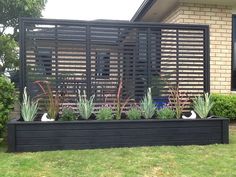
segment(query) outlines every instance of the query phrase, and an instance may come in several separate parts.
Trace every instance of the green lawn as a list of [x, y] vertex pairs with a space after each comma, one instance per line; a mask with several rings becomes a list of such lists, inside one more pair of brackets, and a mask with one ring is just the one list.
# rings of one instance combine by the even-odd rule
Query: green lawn
[[130, 177], [146, 176], [144, 177], [167, 176], [176, 176], [189, 177], [193, 176], [200, 177], [210, 176], [217, 177], [225, 177], [236, 176], [236, 128], [230, 129], [230, 144], [228, 145], [191, 146], [173, 147], [169, 146], [155, 147], [123, 148], [93, 150], [61, 151], [30, 153], [5, 153], [6, 149], [2, 144], [0, 151], [0, 177], [10, 177], [14, 176], [25, 177], [43, 176], [48, 177], [71, 177], [82, 176], [95, 177], [99, 176], [106, 177], [115, 177], [119, 176]]

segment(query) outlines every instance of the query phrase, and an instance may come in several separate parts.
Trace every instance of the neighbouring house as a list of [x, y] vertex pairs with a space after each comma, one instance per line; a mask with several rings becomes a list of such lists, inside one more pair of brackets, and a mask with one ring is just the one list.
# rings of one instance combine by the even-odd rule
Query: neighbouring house
[[170, 23], [193, 24], [205, 24], [209, 25], [210, 29], [210, 88], [211, 92], [222, 93], [231, 93], [231, 91], [236, 91], [236, 14], [236, 0], [168, 0], [145, 0], [135, 14], [131, 20], [135, 22], [151, 22]]

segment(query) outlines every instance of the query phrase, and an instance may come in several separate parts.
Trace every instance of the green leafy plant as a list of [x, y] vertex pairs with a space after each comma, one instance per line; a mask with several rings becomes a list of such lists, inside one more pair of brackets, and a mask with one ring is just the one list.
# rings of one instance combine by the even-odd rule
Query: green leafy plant
[[15, 100], [15, 88], [13, 83], [11, 83], [9, 79], [3, 76], [0, 76], [0, 137], [2, 137], [5, 132], [6, 124], [9, 119], [9, 115], [10, 113], [13, 109], [14, 104]]
[[175, 113], [171, 108], [166, 107], [159, 109], [157, 112], [157, 117], [160, 119], [171, 119], [175, 118]]
[[228, 118], [232, 120], [236, 120], [236, 95], [232, 94], [227, 95], [219, 94], [211, 94], [212, 99], [214, 103], [214, 104], [211, 111], [210, 110], [211, 115], [222, 117], [224, 117]]
[[77, 119], [77, 117], [74, 110], [72, 109], [74, 108], [68, 107], [64, 107], [62, 110], [62, 112], [60, 120], [67, 121], [72, 121]]
[[101, 108], [100, 109], [98, 113], [97, 112], [96, 118], [99, 120], [112, 120], [113, 118], [113, 113], [111, 108], [107, 107], [103, 107]]
[[33, 101], [29, 98], [31, 97], [27, 95], [26, 87], [25, 86], [23, 96], [23, 100], [21, 106], [21, 113], [22, 117], [24, 120], [25, 121], [33, 121], [36, 116], [38, 108], [38, 101]]
[[87, 96], [85, 91], [84, 89], [83, 94], [82, 96], [79, 89], [78, 92], [79, 97], [78, 104], [78, 108], [80, 116], [84, 119], [89, 119], [89, 118], [91, 115], [93, 111], [94, 107], [93, 101], [94, 99], [94, 95], [91, 96], [90, 99], [87, 99]]
[[53, 92], [52, 88], [49, 82], [47, 81], [35, 81], [35, 82], [41, 89], [43, 93], [43, 94], [36, 96], [39, 97], [45, 98], [44, 101], [45, 101], [45, 105], [48, 115], [50, 119], [56, 119], [58, 115], [60, 110], [60, 105], [62, 101], [63, 103], [63, 96], [58, 96], [60, 95], [56, 92]]
[[147, 93], [144, 97], [142, 101], [141, 102], [141, 110], [145, 119], [147, 119], [152, 118], [152, 117], [155, 113], [156, 109], [156, 105], [153, 102], [152, 97], [151, 88], [148, 88]]
[[193, 100], [193, 108], [196, 113], [201, 117], [199, 118], [206, 118], [208, 115], [214, 104], [214, 103], [210, 94], [206, 93], [205, 92], [204, 97], [199, 96], [194, 99]]
[[186, 93], [182, 91], [180, 91], [179, 86], [180, 85], [177, 85], [169, 88], [170, 93], [169, 98], [169, 105], [174, 111], [175, 109], [176, 117], [178, 120], [181, 116], [185, 108], [187, 108], [189, 102], [189, 98], [187, 94], [188, 93]]
[[131, 108], [127, 113], [127, 115], [128, 119], [132, 120], [136, 120], [141, 119], [141, 117], [142, 113], [141, 113], [140, 109], [139, 109], [135, 107]]

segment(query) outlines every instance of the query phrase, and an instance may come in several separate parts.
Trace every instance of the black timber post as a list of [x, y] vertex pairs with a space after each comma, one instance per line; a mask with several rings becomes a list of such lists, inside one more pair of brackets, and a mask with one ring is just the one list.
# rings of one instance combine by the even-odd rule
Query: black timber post
[[16, 124], [10, 123], [8, 123], [7, 126], [7, 130], [8, 134], [7, 138], [8, 146], [8, 152], [16, 152]]
[[229, 144], [229, 120], [228, 119], [224, 119], [223, 121], [222, 119], [222, 143], [225, 144]]
[[55, 72], [56, 84], [55, 82], [56, 86], [56, 93], [58, 94], [59, 81], [59, 77], [57, 76], [59, 76], [58, 71], [58, 25], [55, 25]]
[[87, 26], [86, 24], [86, 93], [88, 97], [91, 96], [91, 47], [90, 43], [91, 37], [90, 33], [91, 29], [89, 28], [92, 27], [88, 24]]
[[180, 46], [179, 41], [179, 31], [180, 30], [176, 29], [176, 85], [178, 88], [179, 90], [179, 44]]
[[26, 74], [27, 66], [26, 68], [25, 46], [25, 23], [23, 18], [20, 18], [19, 21], [19, 35], [20, 51], [20, 71], [19, 69], [20, 75], [20, 100], [22, 100], [22, 95], [24, 88], [26, 85]]
[[203, 44], [204, 50], [203, 48], [204, 52], [204, 92], [208, 92], [209, 94], [210, 90], [210, 46], [209, 48], [210, 44], [209, 29], [209, 25], [208, 27], [205, 27], [203, 33], [204, 31], [204, 46]]
[[147, 69], [148, 67], [147, 71], [148, 75], [147, 76], [147, 81], [148, 87], [151, 87], [151, 77], [152, 79], [151, 70], [151, 66], [152, 68], [151, 63], [151, 30], [152, 29], [148, 28], [147, 33]]

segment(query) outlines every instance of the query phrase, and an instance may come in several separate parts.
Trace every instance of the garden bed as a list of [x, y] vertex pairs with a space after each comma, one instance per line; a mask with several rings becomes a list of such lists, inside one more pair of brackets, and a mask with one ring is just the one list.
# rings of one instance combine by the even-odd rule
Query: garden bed
[[107, 148], [114, 147], [154, 146], [159, 145], [202, 145], [219, 143], [217, 144], [228, 144], [229, 140], [228, 133], [228, 119], [222, 118], [213, 118], [211, 119], [183, 120], [184, 119], [176, 120], [157, 120], [153, 119], [147, 120], [123, 120], [101, 121], [94, 120], [86, 121], [74, 121], [62, 122], [58, 121], [54, 122], [24, 122], [13, 120], [8, 123], [8, 152], [15, 152], [38, 151], [55, 150], [78, 149]]

